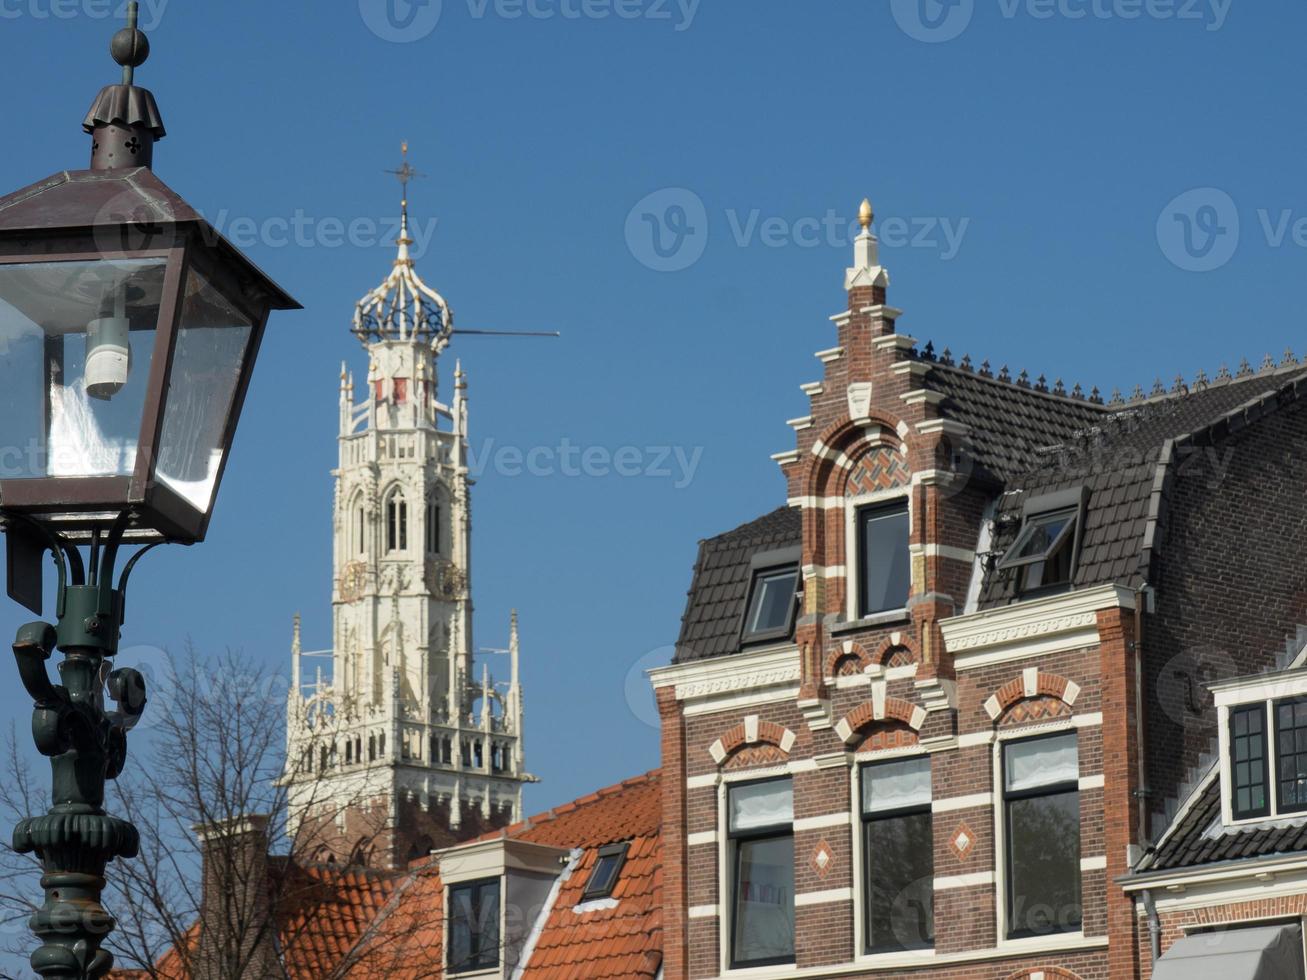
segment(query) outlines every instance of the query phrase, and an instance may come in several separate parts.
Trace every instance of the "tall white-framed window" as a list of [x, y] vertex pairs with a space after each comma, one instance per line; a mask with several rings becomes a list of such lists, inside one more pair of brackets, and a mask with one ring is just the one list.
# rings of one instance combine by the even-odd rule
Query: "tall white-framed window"
[[1077, 730], [1066, 726], [1001, 735], [995, 744], [996, 861], [1002, 885], [998, 890], [998, 918], [1000, 941], [1014, 941], [1082, 931], [1083, 912], [1080, 829], [1079, 754]]
[[910, 496], [906, 486], [850, 498], [845, 502], [847, 606], [849, 620], [889, 620], [904, 616], [911, 589], [910, 520]]
[[932, 949], [934, 945], [934, 878], [931, 762], [929, 754], [867, 761], [858, 768], [862, 878], [861, 901], [861, 952], [870, 955]]
[[723, 969], [730, 970], [792, 964], [795, 957], [795, 901], [793, 806], [793, 784], [788, 774], [770, 775], [757, 774], [757, 778], [722, 783], [723, 852], [720, 913], [722, 928]]

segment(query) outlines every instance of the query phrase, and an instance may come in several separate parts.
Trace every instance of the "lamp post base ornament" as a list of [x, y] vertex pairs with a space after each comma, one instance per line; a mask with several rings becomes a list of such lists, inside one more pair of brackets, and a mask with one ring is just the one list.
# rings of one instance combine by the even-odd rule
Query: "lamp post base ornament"
[[[110, 659], [116, 654], [123, 613], [123, 596], [128, 576], [143, 550], [129, 562], [116, 589], [111, 584], [123, 521], [118, 522], [101, 557], [97, 537], [92, 547], [92, 583], [86, 585], [79, 555], [74, 547], [50, 534], [50, 546], [59, 574], [58, 627], [40, 621], [21, 627], [13, 647], [23, 685], [35, 702], [31, 729], [38, 750], [52, 761], [52, 808], [46, 815], [23, 819], [14, 830], [13, 847], [19, 853], [35, 853], [42, 863], [45, 902], [30, 918], [30, 928], [44, 944], [31, 955], [31, 966], [40, 977], [99, 980], [113, 967], [113, 956], [101, 947], [116, 923], [100, 903], [108, 862], [137, 856], [140, 836], [132, 824], [104, 813], [105, 782], [120, 775], [127, 757], [127, 733], [145, 710], [145, 684], [140, 672], [130, 668], [110, 669]], [[51, 681], [45, 663], [57, 647], [63, 653], [58, 686]], [[105, 710], [105, 693], [117, 706], [116, 710]], [[75, 584], [66, 583], [70, 564]]]

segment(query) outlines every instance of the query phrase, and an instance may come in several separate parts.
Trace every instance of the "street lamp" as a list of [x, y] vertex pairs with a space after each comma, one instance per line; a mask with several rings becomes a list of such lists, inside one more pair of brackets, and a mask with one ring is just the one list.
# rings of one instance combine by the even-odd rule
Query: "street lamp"
[[[56, 626], [38, 622], [21, 628], [14, 649], [22, 682], [36, 703], [32, 726], [38, 750], [53, 760], [52, 810], [17, 825], [14, 848], [41, 858], [46, 899], [30, 924], [44, 944], [32, 955], [32, 967], [43, 977], [100, 978], [112, 967], [112, 956], [99, 947], [115, 923], [99, 903], [108, 861], [137, 854], [136, 828], [103, 812], [105, 782], [122, 772], [127, 734], [145, 707], [144, 682], [137, 670], [107, 666], [118, 647], [127, 578], [142, 554], [159, 543], [196, 543], [204, 539], [269, 312], [300, 307], [150, 171], [154, 142], [165, 135], [154, 97], [132, 83], [134, 72], [149, 56], [148, 40], [136, 26], [136, 3], [129, 4], [129, 26], [114, 36], [110, 53], [123, 68], [123, 81], [101, 91], [83, 125], [94, 141], [90, 170], [60, 173], [0, 199], [0, 518], [8, 539], [8, 594], [38, 614], [42, 612], [42, 561], [50, 553], [57, 572]], [[57, 646], [61, 685], [52, 684], [44, 664]], [[120, 550], [142, 544], [115, 581]], [[105, 692], [118, 709], [105, 711]]]

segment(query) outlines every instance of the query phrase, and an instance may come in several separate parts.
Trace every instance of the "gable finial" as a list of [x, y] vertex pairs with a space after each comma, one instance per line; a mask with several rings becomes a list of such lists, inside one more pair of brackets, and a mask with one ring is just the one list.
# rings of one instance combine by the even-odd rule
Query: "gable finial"
[[864, 198], [860, 206], [858, 217], [860, 225], [864, 230], [869, 229], [874, 219], [874, 210], [869, 198]]

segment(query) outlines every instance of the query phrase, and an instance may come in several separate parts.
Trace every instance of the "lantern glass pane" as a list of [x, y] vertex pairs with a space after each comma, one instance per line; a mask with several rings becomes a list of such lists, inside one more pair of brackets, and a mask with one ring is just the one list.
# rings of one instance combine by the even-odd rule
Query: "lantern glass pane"
[[235, 308], [202, 273], [193, 269], [189, 274], [183, 304], [166, 405], [156, 477], [202, 513], [209, 512], [225, 452], [224, 437], [246, 359], [253, 330], [250, 319]]
[[164, 281], [166, 259], [149, 258], [0, 264], [0, 479], [129, 476], [134, 469]]

